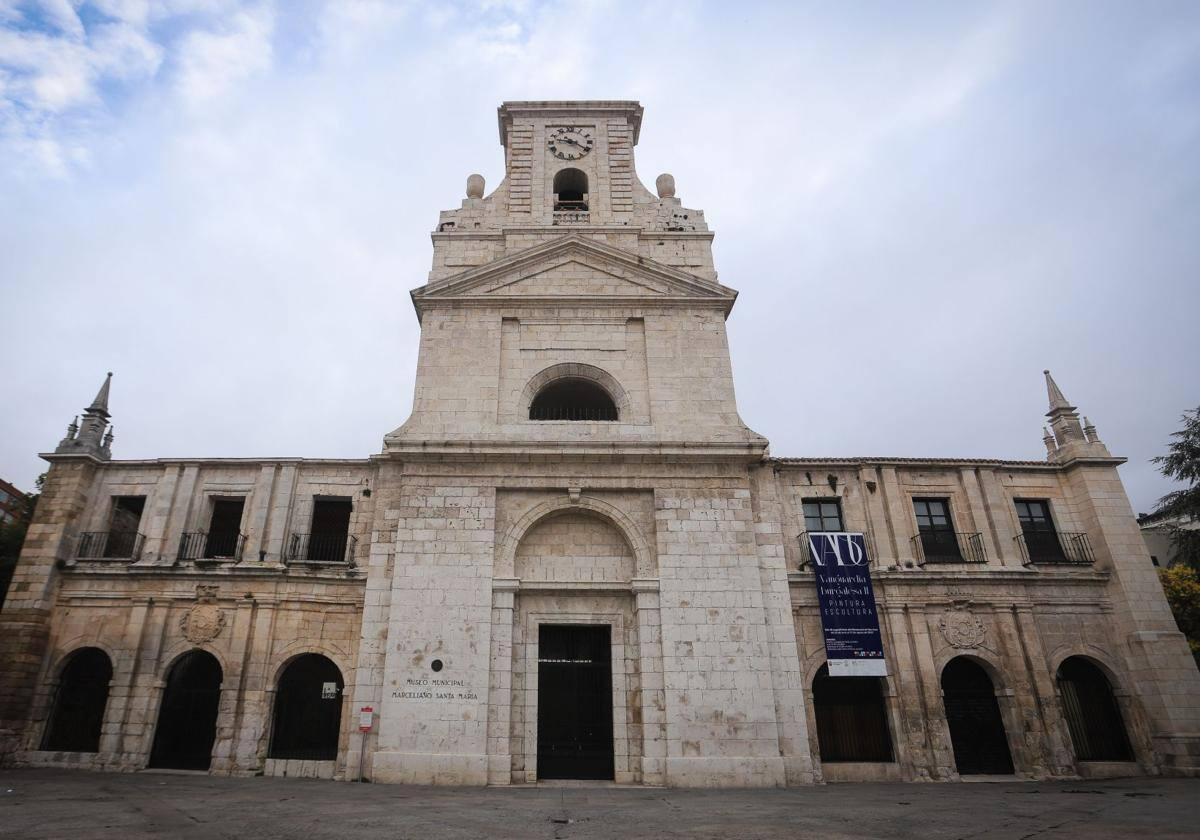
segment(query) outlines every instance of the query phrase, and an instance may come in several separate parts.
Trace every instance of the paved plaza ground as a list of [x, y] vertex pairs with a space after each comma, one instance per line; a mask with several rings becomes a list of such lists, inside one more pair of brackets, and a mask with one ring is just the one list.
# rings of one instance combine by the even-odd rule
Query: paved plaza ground
[[0, 836], [27, 838], [230, 838], [264, 840], [271, 838], [375, 838], [429, 840], [448, 838], [717, 838], [732, 840], [759, 838], [1067, 838], [1200, 838], [1200, 781], [1137, 779], [1111, 781], [824, 785], [785, 790], [720, 791], [587, 786], [471, 789], [414, 787], [271, 778], [230, 778], [154, 773], [121, 774], [50, 770], [0, 770]]

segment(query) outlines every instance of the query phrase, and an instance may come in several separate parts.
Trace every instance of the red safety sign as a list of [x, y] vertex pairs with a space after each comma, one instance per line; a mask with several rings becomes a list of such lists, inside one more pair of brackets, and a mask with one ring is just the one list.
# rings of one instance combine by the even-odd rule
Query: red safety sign
[[363, 733], [367, 733], [371, 731], [373, 722], [373, 707], [365, 706], [360, 708], [359, 732]]

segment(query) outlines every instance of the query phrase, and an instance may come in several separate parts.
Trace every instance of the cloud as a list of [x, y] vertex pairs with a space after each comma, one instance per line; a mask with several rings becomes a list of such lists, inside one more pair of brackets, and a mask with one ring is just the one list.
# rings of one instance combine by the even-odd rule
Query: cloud
[[1193, 154], [1200, 123], [1200, 12], [1187, 3], [1149, 11], [1103, 2], [1089, 15], [1051, 4], [929, 4], [896, 12], [886, 5], [481, 2], [456, 4], [183, 0], [38, 6], [0, 1], [0, 328], [21, 352], [0, 437], [0, 474], [28, 486], [40, 465], [33, 453], [49, 447], [112, 368], [119, 457], [234, 455], [366, 456], [409, 412], [419, 332], [406, 296], [429, 272], [429, 235], [440, 209], [457, 206], [466, 174], [482, 171], [493, 188], [504, 173], [494, 109], [504, 98], [639, 98], [647, 108], [637, 160], [642, 180], [673, 171], [684, 205], [706, 209], [722, 279], [741, 293], [729, 326], [741, 414], [783, 455], [924, 455], [1041, 458], [1042, 368], [1049, 367], [1113, 450], [1132, 459], [1123, 473], [1139, 508], [1167, 489], [1146, 460], [1161, 450], [1182, 411], [1200, 400], [1190, 317], [1200, 306], [1193, 268], [1200, 260], [1200, 163]]
[[264, 5], [235, 13], [216, 30], [202, 30], [190, 32], [182, 40], [177, 55], [178, 69], [177, 88], [188, 105], [198, 106], [223, 97], [235, 86], [270, 68], [272, 57], [271, 37], [274, 27], [274, 12]]

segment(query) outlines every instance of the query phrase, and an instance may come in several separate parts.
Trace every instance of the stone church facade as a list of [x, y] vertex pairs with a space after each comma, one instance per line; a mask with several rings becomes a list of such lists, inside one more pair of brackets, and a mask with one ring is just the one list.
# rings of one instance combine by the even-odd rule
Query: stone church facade
[[[949, 780], [980, 773], [1036, 778], [1141, 774], [1194, 775], [1200, 765], [1200, 677], [1166, 604], [1110, 452], [1050, 378], [1046, 461], [775, 457], [738, 415], [725, 327], [737, 293], [718, 282], [704, 212], [683, 206], [667, 174], [648, 192], [633, 169], [643, 108], [632, 102], [506, 102], [497, 113], [507, 176], [490, 195], [473, 175], [460, 208], [440, 214], [429, 281], [411, 295], [422, 328], [413, 414], [365, 459], [112, 459], [108, 382], [52, 454], [45, 488], [0, 621], [0, 758], [7, 763], [134, 771], [148, 766], [433, 784], [521, 784], [562, 777], [675, 786], [783, 786], [844, 779]], [[806, 532], [865, 533], [887, 664], [887, 677], [829, 677]]]

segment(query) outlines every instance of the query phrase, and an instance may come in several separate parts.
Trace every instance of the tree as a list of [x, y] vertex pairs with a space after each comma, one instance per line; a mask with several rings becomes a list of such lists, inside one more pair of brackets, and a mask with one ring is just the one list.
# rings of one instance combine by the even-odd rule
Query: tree
[[6, 523], [0, 523], [0, 607], [2, 607], [24, 542], [29, 522], [31, 521], [47, 475], [43, 473], [36, 480], [36, 493], [25, 496], [25, 510], [19, 519]]
[[1193, 567], [1178, 565], [1168, 569], [1161, 569], [1159, 573], [1167, 599], [1181, 631], [1185, 634], [1194, 657], [1200, 667], [1200, 574]]
[[1164, 475], [1179, 482], [1186, 482], [1187, 486], [1167, 494], [1159, 500], [1154, 516], [1162, 518], [1177, 552], [1177, 560], [1195, 569], [1200, 569], [1200, 475], [1200, 407], [1182, 414], [1183, 427], [1170, 436], [1175, 439], [1168, 445], [1168, 454], [1152, 458]]

